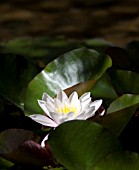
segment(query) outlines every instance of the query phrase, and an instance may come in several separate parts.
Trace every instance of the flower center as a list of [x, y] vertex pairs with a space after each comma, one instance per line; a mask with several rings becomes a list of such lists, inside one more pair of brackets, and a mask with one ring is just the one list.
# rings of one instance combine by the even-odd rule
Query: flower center
[[72, 113], [77, 114], [77, 107], [76, 107], [72, 105], [72, 106], [65, 105], [63, 106], [62, 106], [58, 108], [56, 108], [57, 112], [60, 113], [68, 114], [70, 112], [74, 112]]

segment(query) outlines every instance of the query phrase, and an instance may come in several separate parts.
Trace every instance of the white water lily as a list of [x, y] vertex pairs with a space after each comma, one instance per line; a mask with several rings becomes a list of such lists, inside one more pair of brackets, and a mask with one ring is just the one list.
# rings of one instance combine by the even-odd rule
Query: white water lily
[[[38, 114], [30, 115], [30, 118], [39, 123], [45, 126], [52, 127], [56, 127], [62, 123], [66, 121], [75, 120], [85, 120], [95, 115], [95, 112], [98, 110], [102, 103], [102, 99], [93, 101], [94, 102], [91, 101], [90, 92], [84, 93], [79, 99], [77, 92], [74, 92], [68, 97], [65, 92], [61, 90], [54, 99], [49, 96], [48, 94], [44, 93], [43, 92], [42, 100], [38, 100], [38, 103], [42, 109], [44, 111], [45, 115]], [[47, 140], [48, 136], [46, 136], [43, 141], [42, 144], [43, 147], [44, 145], [44, 141]]]

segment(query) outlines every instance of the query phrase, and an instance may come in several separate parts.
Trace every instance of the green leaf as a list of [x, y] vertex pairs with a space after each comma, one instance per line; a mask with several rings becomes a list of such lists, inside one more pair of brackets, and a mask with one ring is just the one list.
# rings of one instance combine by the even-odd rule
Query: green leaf
[[97, 51], [101, 52], [105, 52], [107, 48], [113, 46], [113, 44], [103, 39], [97, 38], [93, 38], [95, 39], [86, 39], [83, 41], [86, 47], [97, 50]]
[[24, 100], [23, 102], [25, 90], [29, 82], [39, 71], [38, 67], [31, 62], [31, 61], [26, 59], [25, 57], [12, 54], [0, 54], [0, 94], [5, 98], [13, 103], [19, 107], [23, 109], [24, 105]]
[[126, 94], [118, 98], [113, 102], [111, 104], [107, 110], [107, 114], [108, 114], [119, 111], [120, 110], [126, 109], [130, 107], [135, 105], [139, 105], [139, 95]]
[[117, 135], [121, 135], [120, 134], [127, 124], [134, 114], [139, 105], [139, 95], [136, 95], [126, 94], [118, 98], [112, 102], [107, 110], [106, 115], [103, 117], [97, 119], [96, 117], [95, 121], [101, 124], [105, 127], [107, 128]]
[[112, 83], [115, 88], [116, 91], [119, 95], [124, 94], [130, 93], [133, 94], [139, 94], [139, 74], [138, 74], [134, 72], [122, 70], [112, 70], [109, 74], [110, 78]]
[[127, 170], [137, 170], [139, 166], [139, 157], [138, 153], [130, 152], [118, 152], [110, 154], [105, 157], [92, 168], [91, 170], [120, 170], [118, 169]]
[[80, 49], [78, 49], [71, 51], [56, 59], [47, 65], [43, 71], [39, 74], [30, 82], [26, 92], [25, 101], [25, 109], [32, 113], [27, 113], [29, 114], [34, 113], [38, 113], [43, 114], [43, 113], [39, 106], [38, 107], [37, 99], [41, 99], [44, 92], [48, 93], [50, 96], [54, 97], [61, 88], [63, 90], [69, 88], [79, 83], [87, 81], [92, 79], [95, 80], [99, 79], [101, 77], [108, 67], [110, 67], [112, 63], [110, 57], [106, 55], [102, 55], [96, 51], [84, 48]]
[[0, 158], [0, 169], [3, 170], [7, 168], [9, 168], [13, 166], [14, 164], [11, 162], [1, 157]]
[[38, 59], [42, 61], [45, 65], [46, 64], [55, 59], [57, 56], [62, 54], [75, 48], [79, 48], [81, 45], [81, 43], [76, 41], [77, 40], [69, 40], [64, 38], [60, 38], [42, 37], [37, 37], [35, 38], [18, 38], [10, 40], [9, 41], [0, 43], [1, 47], [1, 51], [4, 53], [8, 53], [19, 54], [33, 59], [34, 61]]
[[82, 120], [74, 120], [76, 121], [72, 121], [64, 123], [57, 127], [49, 136], [48, 142], [54, 153], [59, 162], [64, 165], [67, 169], [72, 170], [78, 170], [76, 169], [83, 170], [88, 170], [92, 167], [100, 160], [108, 154], [113, 152], [116, 151], [121, 150], [121, 146], [118, 140], [115, 136], [105, 129], [100, 125], [94, 122]]
[[[104, 74], [96, 83], [92, 89], [91, 92], [94, 98], [101, 98], [105, 100], [105, 104], [109, 105], [112, 101], [118, 97], [112, 84], [111, 83], [111, 82], [108, 75], [105, 73]], [[109, 94], [111, 95], [108, 95]]]

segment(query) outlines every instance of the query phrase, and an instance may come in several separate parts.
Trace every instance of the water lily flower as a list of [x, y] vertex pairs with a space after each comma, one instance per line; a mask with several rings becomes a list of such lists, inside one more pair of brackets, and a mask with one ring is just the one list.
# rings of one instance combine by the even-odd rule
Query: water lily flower
[[[91, 101], [90, 92], [84, 93], [79, 99], [77, 92], [74, 92], [68, 97], [65, 92], [61, 90], [57, 95], [56, 98], [53, 98], [48, 95], [49, 94], [43, 93], [42, 100], [38, 100], [38, 103], [40, 107], [41, 107], [45, 114], [46, 115], [36, 114], [30, 115], [30, 118], [39, 123], [45, 126], [52, 127], [56, 127], [62, 123], [66, 121], [75, 120], [85, 120], [95, 115], [95, 112], [98, 110], [102, 103], [102, 99], [93, 101], [94, 102]], [[45, 140], [49, 137], [45, 136], [47, 137], [43, 140]]]

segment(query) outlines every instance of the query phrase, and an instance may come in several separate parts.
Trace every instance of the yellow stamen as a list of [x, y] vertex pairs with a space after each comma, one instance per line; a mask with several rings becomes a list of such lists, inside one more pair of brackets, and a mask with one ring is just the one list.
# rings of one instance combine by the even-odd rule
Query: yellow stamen
[[73, 106], [64, 105], [63, 107], [56, 108], [57, 112], [60, 113], [68, 114], [70, 112], [74, 112], [72, 113], [77, 114], [77, 107]]

